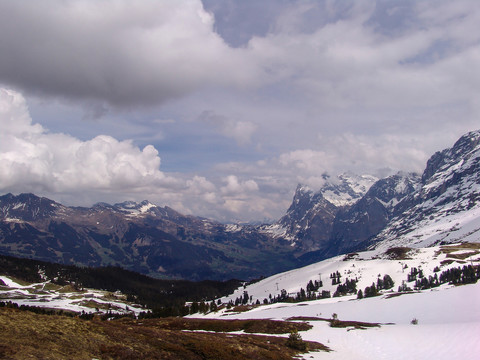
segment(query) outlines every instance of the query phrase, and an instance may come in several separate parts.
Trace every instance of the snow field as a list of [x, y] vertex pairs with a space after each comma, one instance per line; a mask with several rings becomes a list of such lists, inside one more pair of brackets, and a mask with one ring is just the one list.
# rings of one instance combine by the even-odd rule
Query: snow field
[[[104, 299], [108, 292], [104, 291], [89, 289], [85, 292], [67, 292], [65, 293], [53, 290], [44, 290], [45, 285], [49, 283], [49, 281], [27, 285], [23, 285], [19, 284], [12, 279], [6, 276], [0, 276], [0, 278], [6, 285], [8, 289], [0, 289], [0, 301], [10, 301], [19, 305], [24, 305], [66, 310], [89, 313], [96, 312], [95, 307], [81, 305], [82, 302], [89, 302], [96, 303], [100, 311], [104, 313], [108, 311], [103, 308], [109, 306], [113, 313], [134, 313], [136, 315], [145, 310], [139, 306], [128, 304], [119, 300], [109, 299]], [[42, 293], [36, 292], [40, 289]]]
[[[281, 289], [285, 289], [288, 293], [295, 294], [311, 280], [323, 279], [324, 287], [318, 290], [329, 290], [333, 294], [338, 285], [331, 285], [330, 274], [337, 271], [342, 275], [341, 280], [358, 278], [357, 289], [363, 289], [388, 273], [395, 282], [394, 288], [376, 297], [357, 300], [355, 295], [295, 303], [277, 303], [256, 307], [247, 312], [235, 313], [224, 310], [199, 316], [222, 319], [271, 319], [284, 320], [294, 317], [316, 317], [330, 319], [335, 312], [340, 320], [380, 323], [382, 327], [360, 330], [330, 327], [328, 322], [317, 320], [308, 321], [314, 328], [301, 334], [303, 339], [322, 343], [331, 348], [332, 352], [307, 353], [303, 359], [327, 359], [331, 360], [350, 359], [396, 359], [421, 360], [425, 359], [448, 360], [456, 359], [469, 360], [480, 359], [480, 283], [460, 286], [442, 285], [436, 288], [415, 292], [404, 293], [398, 296], [391, 296], [407, 277], [413, 267], [421, 269], [426, 277], [434, 274], [434, 268], [439, 267], [440, 271], [472, 264], [480, 265], [480, 255], [475, 249], [464, 249], [451, 245], [413, 250], [405, 260], [390, 260], [378, 250], [361, 253], [347, 257], [343, 255], [301, 268], [275, 275], [237, 290], [231, 295], [221, 299], [224, 303], [242, 296], [245, 290], [252, 298], [252, 302], [280, 294]], [[447, 257], [449, 252], [455, 255], [470, 254], [466, 259], [455, 259]], [[413, 319], [418, 319], [418, 325], [411, 324]], [[408, 286], [413, 288], [415, 282], [409, 282]], [[448, 264], [445, 260], [454, 261]]]
[[[439, 359], [457, 359], [472, 360], [480, 358], [480, 284], [476, 284], [432, 290], [389, 298], [383, 296], [358, 300], [331, 302], [320, 300], [301, 303], [279, 303], [259, 307], [247, 312], [232, 314], [224, 313], [208, 314], [207, 317], [225, 319], [272, 319], [285, 320], [294, 316], [330, 318], [335, 312], [340, 320], [346, 320], [379, 323], [383, 324], [379, 328], [369, 328], [365, 330], [357, 330], [341, 328], [331, 328], [326, 321], [308, 321], [314, 328], [301, 334], [303, 340], [318, 341], [331, 348], [333, 352], [307, 353], [303, 359], [328, 359], [332, 360], [347, 359]], [[410, 321], [418, 318], [418, 325], [412, 325]]]
[[[306, 286], [309, 281], [322, 280], [324, 285], [319, 290], [331, 291], [332, 297], [338, 285], [333, 285], [329, 274], [339, 272], [341, 276], [340, 282], [344, 283], [346, 279], [358, 279], [357, 289], [363, 291], [366, 287], [376, 283], [378, 278], [388, 274], [393, 280], [395, 284], [392, 290], [396, 292], [399, 286], [404, 282], [413, 267], [421, 269], [426, 277], [433, 276], [435, 267], [439, 268], [440, 272], [455, 267], [472, 264], [480, 264], [480, 255], [474, 255], [459, 262], [454, 262], [450, 264], [441, 263], [448, 259], [446, 254], [442, 251], [440, 246], [427, 248], [415, 249], [408, 255], [411, 259], [402, 259], [390, 260], [379, 250], [358, 253], [358, 255], [348, 257], [342, 255], [301, 268], [274, 275], [258, 282], [238, 289], [231, 295], [221, 298], [222, 303], [227, 303], [243, 296], [243, 292], [247, 291], [254, 304], [258, 298], [261, 304], [265, 298], [269, 300], [269, 295], [276, 297], [284, 289], [294, 297], [301, 287], [306, 290]], [[356, 295], [320, 300], [326, 303], [351, 300], [356, 298]], [[453, 253], [458, 254], [465, 253], [464, 248]], [[414, 281], [406, 284], [413, 289]], [[445, 249], [450, 248], [445, 245]]]

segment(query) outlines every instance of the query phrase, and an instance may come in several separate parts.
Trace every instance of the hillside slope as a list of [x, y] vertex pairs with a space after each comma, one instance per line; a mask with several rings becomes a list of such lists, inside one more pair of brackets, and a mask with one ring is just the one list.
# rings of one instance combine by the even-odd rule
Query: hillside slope
[[291, 206], [286, 216], [270, 227], [272, 232], [288, 238], [296, 248], [301, 260], [305, 263], [310, 263], [344, 253], [361, 250], [374, 246], [385, 250], [390, 247], [403, 246], [423, 247], [441, 243], [452, 243], [460, 241], [479, 241], [480, 227], [480, 131], [472, 131], [462, 136], [452, 147], [436, 153], [429, 159], [422, 176], [412, 173], [399, 173], [377, 181], [365, 188], [365, 193], [358, 192], [356, 197], [348, 197], [348, 187], [336, 186], [337, 198], [340, 193], [351, 200], [339, 207], [335, 205], [335, 201], [325, 196], [328, 192], [329, 184], [317, 192], [306, 189], [302, 186], [298, 187]]
[[395, 246], [406, 246], [423, 247], [441, 243], [452, 243], [462, 241], [480, 241], [480, 131], [475, 131], [464, 135], [455, 143], [453, 147], [434, 154], [429, 160], [422, 176], [421, 185], [418, 190], [409, 195], [399, 206], [403, 211], [378, 234], [372, 242], [378, 243], [375, 247], [385, 249]]
[[[480, 330], [480, 309], [478, 305], [480, 298], [480, 244], [469, 243], [417, 249], [399, 248], [383, 253], [379, 250], [337, 257], [298, 269], [279, 274], [239, 289], [228, 297], [221, 298], [223, 302], [234, 301], [247, 293], [248, 303], [253, 304], [264, 299], [279, 297], [284, 293], [291, 296], [297, 296], [310, 280], [314, 282], [322, 278], [323, 286], [314, 291], [319, 297], [325, 290], [332, 294], [339, 288], [339, 284], [332, 285], [330, 274], [340, 274], [341, 284], [347, 279], [357, 279], [357, 288], [362, 290], [388, 275], [395, 281], [393, 288], [380, 290], [377, 296], [360, 299], [355, 294], [296, 302], [291, 299], [260, 305], [245, 307], [248, 311], [238, 311], [236, 307], [205, 315], [197, 314], [191, 316], [224, 319], [265, 319], [305, 321], [312, 325], [313, 329], [300, 333], [304, 340], [323, 342], [331, 348], [332, 352], [319, 354], [314, 352], [305, 355], [304, 359], [424, 359], [429, 358], [442, 359], [477, 359], [480, 349], [477, 335]], [[466, 269], [470, 265], [476, 272], [476, 278], [466, 285], [452, 284], [448, 281], [430, 289], [422, 279], [429, 280], [435, 277], [441, 279], [447, 274], [455, 273], [457, 269]]]
[[297, 266], [288, 242], [281, 239], [274, 239], [257, 231], [253, 227], [241, 226], [236, 227], [197, 217], [183, 215], [168, 207], [160, 208], [146, 201], [140, 203], [128, 202], [112, 205], [100, 203], [88, 208], [68, 207], [48, 199], [29, 194], [0, 196], [0, 253], [53, 262], [91, 266], [117, 265], [127, 269], [158, 277], [196, 280], [209, 279], [225, 280], [233, 278], [247, 279], [277, 272]]

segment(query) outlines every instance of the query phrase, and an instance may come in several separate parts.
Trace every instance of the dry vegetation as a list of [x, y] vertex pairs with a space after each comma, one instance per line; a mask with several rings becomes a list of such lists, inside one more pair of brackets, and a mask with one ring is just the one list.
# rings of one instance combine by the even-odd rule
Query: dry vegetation
[[[309, 324], [275, 321], [255, 320], [241, 321], [207, 320], [178, 318], [133, 320], [125, 319], [105, 321], [95, 318], [91, 321], [56, 315], [41, 315], [9, 308], [0, 308], [0, 332], [2, 339], [0, 346], [0, 359], [24, 359], [28, 358], [43, 359], [169, 359], [237, 359], [241, 358], [258, 359], [292, 359], [300, 351], [287, 347], [287, 338], [259, 335], [230, 335], [227, 331], [239, 331], [272, 334], [293, 332], [295, 328], [300, 331], [308, 329]], [[309, 350], [329, 350], [320, 343], [306, 342]], [[195, 330], [211, 331], [204, 332]]]
[[[476, 243], [461, 243], [463, 244], [445, 246], [441, 247], [440, 252], [446, 254], [447, 259], [448, 258], [462, 260], [466, 259], [472, 256], [480, 254], [480, 244]], [[460, 255], [454, 253], [461, 251]]]
[[356, 321], [344, 321], [337, 318], [332, 318], [330, 319], [318, 317], [293, 317], [286, 319], [289, 321], [324, 321], [329, 322], [331, 327], [343, 328], [347, 328], [364, 329], [374, 327], [380, 327], [380, 323], [371, 323]]
[[151, 319], [141, 320], [142, 324], [159, 327], [170, 330], [200, 330], [218, 332], [224, 332], [243, 331], [247, 333], [276, 334], [287, 334], [293, 331], [305, 331], [313, 328], [310, 324], [303, 322], [290, 322], [271, 320], [225, 320], [203, 319], [177, 318], [168, 318], [166, 319]]
[[414, 249], [407, 247], [395, 247], [387, 250], [385, 253], [388, 259], [393, 260], [407, 260], [411, 259], [410, 255], [411, 255], [413, 251], [416, 251]]

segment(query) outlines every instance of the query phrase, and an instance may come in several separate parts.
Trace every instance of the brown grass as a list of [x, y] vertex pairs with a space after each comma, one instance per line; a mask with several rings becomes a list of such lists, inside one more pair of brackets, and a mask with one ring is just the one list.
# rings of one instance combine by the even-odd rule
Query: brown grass
[[304, 322], [300, 323], [296, 322], [280, 321], [264, 319], [260, 320], [227, 320], [205, 319], [177, 318], [168, 318], [164, 319], [146, 319], [139, 322], [149, 326], [159, 327], [170, 330], [200, 330], [218, 332], [224, 332], [243, 331], [247, 333], [276, 334], [287, 334], [293, 331], [306, 331], [313, 327], [309, 324]]
[[329, 322], [331, 327], [343, 328], [352, 327], [356, 329], [365, 329], [371, 327], [380, 327], [380, 323], [371, 323], [356, 321], [345, 321], [337, 319], [331, 319], [316, 317], [293, 317], [286, 319], [289, 321], [324, 321]]
[[57, 290], [61, 293], [83, 293], [87, 291], [85, 290], [79, 290], [77, 289], [73, 286], [69, 284], [64, 286]]
[[458, 254], [454, 254], [450, 253], [445, 257], [450, 258], [463, 260], [469, 258], [469, 257], [474, 256], [480, 254], [480, 252], [478, 251], [475, 251], [471, 252]]
[[441, 266], [448, 265], [449, 265], [455, 262], [456, 261], [449, 259], [445, 259], [447, 260], [444, 260], [440, 262]]
[[259, 306], [260, 305], [238, 305], [226, 311], [227, 312], [237, 313], [238, 312], [246, 312], [251, 310]]
[[411, 251], [413, 250], [412, 248], [404, 247], [395, 247], [388, 249], [385, 253], [385, 254], [389, 259], [394, 260], [405, 260], [410, 259], [412, 258], [408, 256]]
[[[435, 255], [437, 256], [441, 254], [447, 255], [445, 260], [441, 261], [441, 265], [448, 265], [454, 262], [461, 264], [465, 264], [464, 260], [476, 255], [480, 254], [480, 243], [460, 243], [462, 244], [448, 245], [442, 246], [439, 251], [437, 251]], [[460, 251], [464, 251], [467, 250], [473, 250], [464, 253], [456, 254], [456, 252]]]
[[[435, 255], [437, 256], [440, 254], [446, 254], [447, 259], [448, 258], [458, 259], [462, 260], [475, 255], [480, 254], [480, 243], [470, 243], [466, 242], [466, 243], [457, 244], [453, 245], [445, 245], [441, 247], [439, 251], [437, 251]], [[462, 250], [471, 250], [473, 251], [460, 254], [453, 254], [456, 252]]]
[[[102, 321], [97, 318], [90, 321], [74, 318], [53, 315], [47, 316], [14, 309], [0, 308], [0, 332], [2, 339], [0, 346], [0, 359], [7, 359], [89, 359], [186, 359], [292, 359], [301, 352], [286, 346], [286, 338], [258, 335], [236, 335], [220, 332], [196, 332], [192, 330], [211, 328], [218, 330], [222, 328], [249, 329], [258, 331], [256, 321], [230, 322], [223, 326], [223, 320], [177, 319], [148, 319], [140, 320], [122, 319], [110, 321]], [[315, 342], [307, 342], [309, 350], [330, 350], [323, 345]], [[266, 327], [272, 327], [267, 331], [273, 331], [282, 326], [275, 323]], [[299, 323], [294, 326], [305, 326]], [[260, 319], [259, 323], [266, 321]], [[286, 324], [289, 329], [291, 324]]]

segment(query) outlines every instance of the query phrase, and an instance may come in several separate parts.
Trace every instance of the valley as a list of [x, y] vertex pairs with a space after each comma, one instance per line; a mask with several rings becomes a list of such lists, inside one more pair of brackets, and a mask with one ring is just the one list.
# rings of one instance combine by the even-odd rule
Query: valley
[[[74, 343], [71, 334], [58, 329], [65, 326], [80, 329], [79, 337], [95, 339], [77, 358], [125, 359], [138, 357], [163, 358], [261, 358], [348, 359], [352, 358], [421, 359], [433, 356], [438, 359], [477, 359], [480, 349], [476, 336], [480, 331], [479, 288], [480, 268], [480, 131], [464, 134], [451, 148], [432, 155], [422, 175], [399, 173], [382, 179], [346, 173], [330, 180], [317, 192], [299, 184], [286, 215], [274, 223], [261, 225], [227, 224], [179, 213], [168, 207], [161, 208], [146, 201], [140, 203], [128, 202], [112, 205], [100, 203], [88, 208], [68, 207], [33, 194], [0, 196], [0, 315], [8, 326], [3, 329], [12, 342], [0, 348], [2, 356], [19, 360], [26, 353], [49, 351], [58, 359], [73, 354], [70, 345], [59, 346], [59, 342]], [[15, 329], [35, 334], [28, 344], [16, 344]], [[48, 336], [48, 346], [39, 347], [44, 331], [62, 336]], [[38, 330], [42, 321], [49, 323], [46, 330]]]
[[[439, 359], [475, 359], [480, 350], [476, 337], [480, 328], [480, 312], [477, 305], [480, 298], [480, 245], [476, 243], [463, 243], [424, 248], [394, 248], [385, 252], [374, 250], [343, 255], [243, 285], [221, 297], [203, 299], [219, 305], [214, 309], [195, 310], [185, 317], [167, 318], [149, 318], [136, 311], [149, 309], [127, 302], [120, 292], [113, 294], [91, 289], [76, 291], [55, 286], [49, 282], [23, 285], [7, 276], [1, 276], [0, 301], [11, 301], [21, 305], [77, 311], [77, 317], [37, 314], [26, 308], [20, 310], [9, 307], [0, 307], [4, 338], [27, 331], [31, 334], [27, 343], [21, 345], [15, 340], [10, 341], [0, 349], [3, 355], [18, 360], [26, 353], [41, 355], [47, 352], [55, 359], [68, 356], [74, 359], [85, 359], [89, 357], [127, 359], [132, 357], [167, 358], [241, 358], [247, 356], [256, 359], [300, 357], [306, 359], [348, 359], [354, 356], [360, 359], [377, 358], [402, 359], [406, 356], [417, 360], [433, 354]], [[311, 281], [321, 281], [322, 285], [308, 295], [310, 299], [295, 299]], [[356, 292], [339, 294], [338, 290], [348, 277], [355, 283]], [[375, 284], [377, 290], [374, 294], [360, 298], [358, 291]], [[84, 345], [82, 352], [72, 353], [75, 341]], [[298, 334], [300, 340], [289, 346], [291, 334]], [[391, 285], [378, 285], [389, 275], [392, 281]], [[46, 344], [40, 334], [46, 332], [60, 336], [48, 336]], [[49, 298], [60, 292], [64, 301]], [[85, 306], [83, 297], [98, 306]], [[289, 297], [275, 301], [267, 301], [281, 296], [286, 293]], [[98, 309], [99, 303], [109, 303], [108, 307]], [[239, 305], [235, 302], [237, 298], [247, 299]], [[109, 320], [103, 314], [117, 313]], [[192, 311], [193, 303], [188, 301], [187, 305]], [[80, 316], [80, 311], [93, 316]], [[74, 335], [67, 329], [76, 329]], [[325, 291], [330, 295], [323, 297]], [[430, 279], [430, 283], [421, 280]]]
[[7, 194], [0, 197], [0, 254], [9, 255], [59, 263], [86, 266], [116, 266], [158, 278], [171, 279], [204, 280], [208, 279], [225, 281], [233, 278], [248, 280], [300, 267], [342, 254], [373, 248], [420, 247], [465, 241], [477, 241], [480, 233], [480, 131], [473, 131], [464, 135], [451, 147], [433, 155], [427, 163], [423, 174], [399, 173], [380, 179], [368, 175], [342, 174], [336, 177], [327, 177], [324, 185], [317, 192], [301, 184], [296, 189], [291, 205], [285, 215], [274, 223], [261, 225], [229, 224], [190, 215], [184, 215], [171, 208], [157, 206], [146, 200], [139, 203], [130, 201], [114, 204], [98, 203], [89, 208], [68, 207], [49, 199], [31, 194]]

